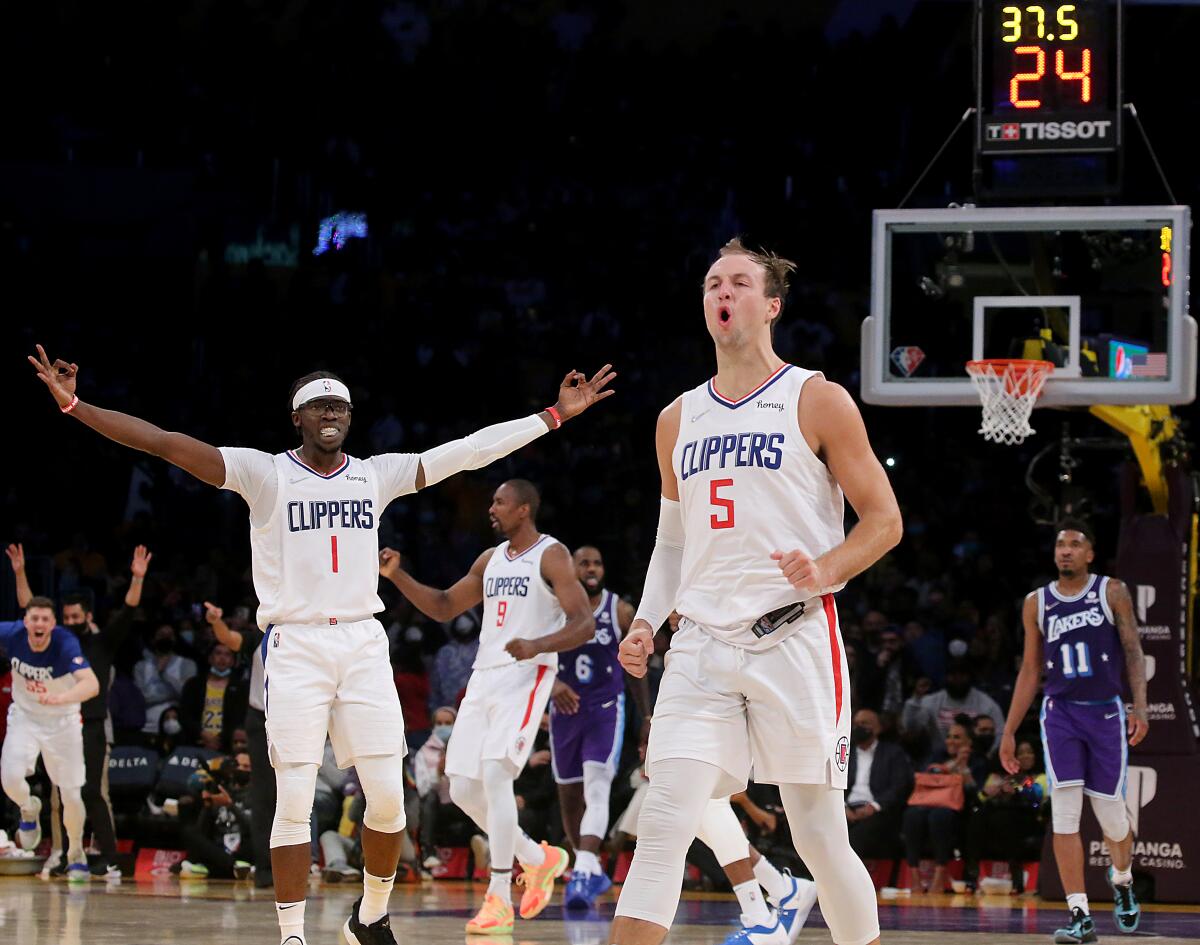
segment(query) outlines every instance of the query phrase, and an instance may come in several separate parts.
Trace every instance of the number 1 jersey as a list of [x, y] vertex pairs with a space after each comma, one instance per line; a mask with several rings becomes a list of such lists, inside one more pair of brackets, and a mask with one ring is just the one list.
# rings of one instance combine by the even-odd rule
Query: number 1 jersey
[[398, 496], [413, 493], [420, 460], [417, 454], [383, 454], [363, 460], [345, 456], [340, 467], [324, 475], [303, 463], [294, 450], [274, 455], [251, 449], [221, 447], [226, 469], [224, 488], [240, 493], [250, 507], [253, 582], [260, 604], [256, 621], [261, 628], [274, 624], [322, 624], [366, 618], [384, 609], [378, 593], [378, 523], [387, 505]]
[[[842, 491], [827, 467], [813, 452], [800, 431], [797, 406], [805, 383], [817, 373], [785, 363], [758, 387], [735, 402], [719, 393], [713, 380], [682, 395], [679, 435], [672, 454], [679, 489], [685, 537], [677, 611], [731, 644], [754, 650], [769, 648], [796, 631], [797, 621], [759, 639], [749, 628], [762, 615], [797, 601], [799, 596], [769, 555], [798, 549], [815, 558], [844, 541], [844, 501]], [[842, 585], [817, 589], [815, 596], [839, 590]]]

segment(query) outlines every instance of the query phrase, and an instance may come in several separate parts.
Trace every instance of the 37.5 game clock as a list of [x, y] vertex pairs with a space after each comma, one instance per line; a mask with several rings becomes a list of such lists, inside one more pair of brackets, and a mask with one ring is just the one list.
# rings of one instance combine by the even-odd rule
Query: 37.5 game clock
[[993, 154], [1106, 152], [1116, 150], [1120, 145], [1121, 89], [1121, 0], [1071, 0], [1064, 2], [1027, 3], [1016, 0], [978, 0], [978, 138], [980, 154]]

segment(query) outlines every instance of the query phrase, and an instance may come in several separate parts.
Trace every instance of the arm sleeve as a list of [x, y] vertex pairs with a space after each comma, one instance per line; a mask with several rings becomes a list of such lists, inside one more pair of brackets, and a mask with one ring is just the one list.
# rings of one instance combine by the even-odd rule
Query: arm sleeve
[[370, 462], [379, 480], [378, 493], [384, 505], [400, 496], [412, 494], [416, 491], [416, 479], [421, 457], [416, 454], [388, 453], [371, 457]]
[[643, 619], [655, 630], [660, 627], [674, 608], [681, 580], [681, 569], [683, 556], [684, 534], [680, 502], [662, 497], [660, 501], [660, 515], [655, 546], [648, 568], [641, 601], [634, 619]]
[[549, 431], [545, 423], [537, 414], [531, 416], [486, 427], [461, 439], [455, 440], [427, 450], [418, 457], [424, 469], [426, 486], [433, 485], [461, 471], [481, 468], [515, 451]]
[[221, 488], [235, 492], [243, 497], [250, 509], [252, 524], [258, 527], [266, 522], [274, 507], [278, 490], [278, 483], [274, 460], [270, 454], [254, 449], [231, 447], [220, 447], [226, 470], [226, 480]]

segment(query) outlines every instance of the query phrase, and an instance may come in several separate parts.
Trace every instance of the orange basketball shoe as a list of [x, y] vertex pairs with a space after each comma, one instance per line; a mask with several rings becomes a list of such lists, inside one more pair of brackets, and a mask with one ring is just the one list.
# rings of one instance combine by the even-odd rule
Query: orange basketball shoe
[[516, 881], [525, 887], [518, 911], [523, 920], [534, 918], [544, 910], [551, 900], [555, 880], [564, 873], [568, 865], [569, 860], [567, 851], [562, 848], [550, 846], [544, 840], [540, 845], [545, 855], [543, 863], [537, 866], [532, 866], [522, 863], [522, 873]]
[[497, 896], [489, 894], [485, 896], [484, 904], [474, 918], [469, 921], [466, 926], [466, 934], [489, 934], [498, 935], [511, 934], [513, 930], [514, 914], [512, 906]]

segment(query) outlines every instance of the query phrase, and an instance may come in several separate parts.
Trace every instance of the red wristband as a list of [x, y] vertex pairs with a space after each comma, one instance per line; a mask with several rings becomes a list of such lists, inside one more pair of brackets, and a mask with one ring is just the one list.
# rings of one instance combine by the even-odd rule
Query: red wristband
[[561, 415], [553, 405], [546, 408], [546, 412], [551, 416], [555, 424], [554, 429], [560, 428], [563, 422]]
[[79, 404], [79, 399], [77, 395], [73, 395], [71, 401], [65, 406], [60, 409], [62, 413], [67, 414], [73, 411], [73, 409]]

